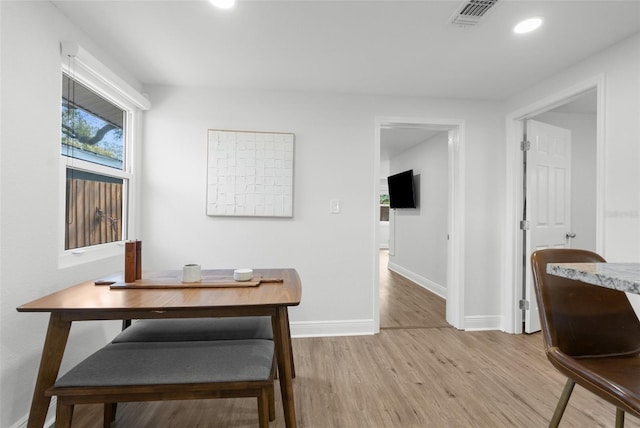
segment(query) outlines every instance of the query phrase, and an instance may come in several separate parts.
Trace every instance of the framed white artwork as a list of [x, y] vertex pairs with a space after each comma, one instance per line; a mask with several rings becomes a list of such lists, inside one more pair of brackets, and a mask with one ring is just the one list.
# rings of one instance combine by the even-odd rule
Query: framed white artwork
[[207, 215], [214, 216], [286, 217], [293, 217], [294, 134], [287, 133], [238, 131], [210, 129], [208, 133], [207, 184]]

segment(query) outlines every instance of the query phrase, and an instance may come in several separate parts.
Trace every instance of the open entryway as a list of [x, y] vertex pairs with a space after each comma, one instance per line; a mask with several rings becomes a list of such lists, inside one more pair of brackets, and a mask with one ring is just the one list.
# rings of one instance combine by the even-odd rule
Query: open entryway
[[535, 105], [510, 117], [512, 131], [508, 139], [514, 164], [510, 167], [515, 185], [513, 193], [515, 231], [511, 236], [513, 248], [513, 266], [506, 266], [513, 281], [511, 294], [514, 298], [510, 311], [513, 315], [513, 333], [532, 333], [540, 330], [537, 302], [533, 291], [530, 265], [530, 255], [534, 250], [546, 248], [581, 248], [598, 252], [600, 244], [599, 233], [601, 226], [600, 173], [602, 152], [601, 123], [598, 113], [602, 107], [598, 94], [601, 88], [598, 79], [590, 84], [586, 84]]
[[[376, 121], [375, 197], [380, 209], [375, 212], [375, 269], [374, 312], [376, 329], [380, 328], [380, 255], [381, 248], [388, 252], [390, 269], [446, 300], [446, 321], [457, 328], [464, 329], [463, 251], [464, 243], [463, 213], [464, 193], [462, 183], [464, 152], [464, 121], [408, 118], [381, 118]], [[404, 209], [384, 209], [381, 197], [388, 175], [413, 169], [417, 202], [415, 207]], [[438, 156], [438, 164], [429, 164], [430, 156]], [[432, 262], [430, 269], [423, 270], [426, 261]], [[423, 192], [420, 200], [420, 188], [429, 190], [428, 195]]]

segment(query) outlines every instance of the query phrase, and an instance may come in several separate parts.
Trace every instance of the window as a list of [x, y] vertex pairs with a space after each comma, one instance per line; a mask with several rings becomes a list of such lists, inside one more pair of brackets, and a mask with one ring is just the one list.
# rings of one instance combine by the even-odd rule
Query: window
[[150, 108], [148, 100], [80, 47], [75, 42], [62, 42], [61, 47], [63, 57], [61, 81], [61, 102], [60, 107], [61, 127], [60, 140], [61, 174], [60, 234], [61, 250], [60, 265], [63, 267], [118, 255], [124, 252], [122, 241], [135, 237], [133, 217], [135, 205], [135, 166], [133, 162], [140, 111]]
[[381, 191], [380, 196], [379, 206], [380, 210], [380, 221], [384, 222], [388, 222], [389, 220], [389, 205], [390, 201], [387, 188], [383, 191]]
[[61, 155], [66, 158], [65, 209], [65, 240], [64, 249], [69, 250], [120, 241], [126, 237], [126, 212], [123, 208], [127, 199], [126, 191], [130, 177], [124, 166], [124, 154], [127, 146], [126, 135], [126, 111], [110, 102], [63, 72], [62, 80], [61, 129]]

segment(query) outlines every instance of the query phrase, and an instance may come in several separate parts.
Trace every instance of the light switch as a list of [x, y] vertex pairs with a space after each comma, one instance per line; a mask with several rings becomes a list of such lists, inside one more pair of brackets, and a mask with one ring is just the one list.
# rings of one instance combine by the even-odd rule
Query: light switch
[[336, 199], [332, 199], [331, 201], [330, 199], [330, 211], [333, 215], [334, 214], [340, 213], [340, 200]]

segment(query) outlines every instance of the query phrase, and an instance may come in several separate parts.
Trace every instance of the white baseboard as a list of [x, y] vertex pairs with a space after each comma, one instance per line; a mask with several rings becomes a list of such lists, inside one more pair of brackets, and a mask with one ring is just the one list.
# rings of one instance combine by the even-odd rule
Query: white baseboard
[[477, 331], [498, 330], [502, 330], [502, 317], [498, 315], [492, 316], [472, 316], [464, 318], [464, 331]]
[[429, 291], [445, 299], [447, 292], [446, 287], [445, 287], [430, 280], [407, 269], [400, 266], [392, 262], [388, 262], [388, 269], [403, 276], [404, 277], [414, 282]]
[[[47, 414], [48, 418], [45, 420], [44, 427], [47, 428], [55, 428], [55, 410], [57, 401], [55, 396], [50, 398], [51, 399]], [[27, 414], [13, 424], [10, 428], [26, 428], [28, 423], [28, 414]]]
[[342, 336], [367, 335], [375, 335], [374, 324], [373, 320], [336, 320], [334, 321], [291, 322], [291, 337], [319, 337]]
[[26, 415], [24, 416], [11, 426], [11, 428], [26, 428], [27, 426], [28, 419], [28, 415]]

